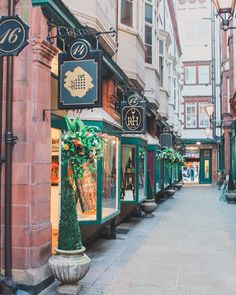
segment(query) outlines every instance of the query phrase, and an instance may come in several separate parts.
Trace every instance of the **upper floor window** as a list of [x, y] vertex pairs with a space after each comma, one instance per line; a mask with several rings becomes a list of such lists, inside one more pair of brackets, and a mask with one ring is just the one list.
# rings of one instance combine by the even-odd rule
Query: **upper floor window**
[[127, 26], [132, 27], [133, 23], [133, 0], [121, 0], [121, 23]]
[[210, 80], [209, 82], [209, 66], [207, 65], [203, 65], [205, 66], [198, 66], [198, 83], [201, 84], [209, 84]]
[[197, 127], [196, 112], [196, 104], [194, 103], [187, 103], [186, 106], [186, 128], [195, 128]]
[[185, 67], [185, 84], [196, 84], [196, 67], [194, 66], [189, 66]]
[[146, 0], [145, 7], [145, 62], [151, 64], [152, 64], [152, 42], [153, 20], [153, 9], [152, 4], [150, 0], [148, 1]]
[[185, 66], [185, 84], [210, 84], [210, 65], [208, 64], [206, 65], [189, 65]]
[[208, 126], [209, 124], [209, 118], [206, 112], [206, 108], [207, 104], [205, 103], [199, 103], [199, 126], [200, 128], [204, 128]]
[[159, 67], [160, 83], [160, 87], [163, 87], [164, 85], [164, 42], [161, 40], [159, 40]]

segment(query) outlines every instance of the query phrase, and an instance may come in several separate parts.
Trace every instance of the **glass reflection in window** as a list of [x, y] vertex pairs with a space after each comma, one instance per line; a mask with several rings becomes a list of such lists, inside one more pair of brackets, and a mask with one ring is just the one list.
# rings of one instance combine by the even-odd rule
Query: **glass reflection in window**
[[122, 189], [121, 198], [126, 201], [131, 201], [135, 200], [136, 192], [135, 186], [136, 168], [135, 156], [136, 154], [136, 147], [133, 145], [122, 145]]
[[144, 148], [140, 148], [139, 151], [139, 175], [138, 179], [139, 187], [139, 199], [143, 198], [145, 193], [145, 177], [144, 173], [145, 169], [145, 150]]
[[102, 183], [103, 187], [102, 198], [102, 216], [103, 218], [111, 214], [114, 210], [118, 209], [118, 184], [117, 180], [118, 176], [117, 174], [118, 162], [118, 138], [114, 136], [106, 135], [105, 138], [105, 143], [103, 153], [103, 178]]
[[97, 211], [97, 173], [96, 171], [92, 171], [91, 172], [86, 163], [84, 166], [84, 177], [76, 182], [71, 179], [72, 172], [70, 168], [69, 169], [68, 173], [71, 181], [73, 185], [74, 192], [75, 192], [77, 208], [78, 220], [84, 221], [85, 220], [96, 220]]

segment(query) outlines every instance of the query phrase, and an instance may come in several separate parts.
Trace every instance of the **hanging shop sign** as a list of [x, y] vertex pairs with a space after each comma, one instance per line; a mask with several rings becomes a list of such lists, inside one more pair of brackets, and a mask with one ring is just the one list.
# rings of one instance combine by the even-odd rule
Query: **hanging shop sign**
[[58, 58], [59, 64], [59, 86], [58, 93], [59, 91], [58, 109], [71, 109], [86, 108], [101, 107], [102, 89], [102, 75], [101, 70], [102, 58], [102, 54], [100, 50], [91, 50], [89, 44], [84, 40], [80, 40], [75, 42], [71, 45], [69, 53], [61, 53]]
[[159, 137], [160, 145], [163, 147], [172, 147], [172, 134], [168, 133], [161, 133]]
[[4, 17], [3, 16], [0, 20], [0, 56], [17, 56], [28, 43], [28, 37], [29, 27], [17, 14], [16, 16]]
[[146, 133], [146, 102], [141, 100], [139, 95], [135, 94], [129, 96], [128, 100], [124, 102], [122, 102], [122, 123], [123, 133], [135, 133], [139, 134]]

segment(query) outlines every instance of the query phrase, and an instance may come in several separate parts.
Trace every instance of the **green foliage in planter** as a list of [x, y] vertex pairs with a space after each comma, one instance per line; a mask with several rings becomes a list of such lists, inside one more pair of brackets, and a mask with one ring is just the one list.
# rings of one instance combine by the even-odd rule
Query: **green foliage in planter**
[[229, 191], [234, 191], [235, 190], [235, 186], [231, 171], [230, 169], [229, 173], [228, 188]]
[[80, 229], [78, 220], [77, 216], [75, 196], [71, 184], [67, 178], [64, 182], [62, 194], [61, 199], [61, 212], [59, 226], [58, 244], [58, 248], [62, 250], [78, 250], [82, 248]]

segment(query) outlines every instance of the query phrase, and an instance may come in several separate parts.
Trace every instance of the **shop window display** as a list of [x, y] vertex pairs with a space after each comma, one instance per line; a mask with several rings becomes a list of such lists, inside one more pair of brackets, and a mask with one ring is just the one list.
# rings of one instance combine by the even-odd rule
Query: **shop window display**
[[136, 194], [136, 185], [135, 181], [136, 173], [136, 164], [135, 160], [136, 152], [136, 147], [133, 145], [122, 145], [122, 194], [121, 198], [126, 201], [131, 201], [135, 200]]
[[105, 134], [105, 141], [103, 153], [103, 167], [102, 190], [102, 217], [104, 218], [111, 214], [114, 210], [118, 209], [118, 180], [117, 182], [118, 177], [117, 172], [118, 174], [118, 137], [112, 136]]
[[61, 131], [58, 129], [51, 128], [51, 206], [50, 219], [52, 226], [52, 248], [54, 248], [57, 244], [57, 238], [58, 228], [60, 209], [60, 166], [59, 162], [60, 148], [60, 141]]
[[140, 146], [139, 153], [139, 175], [138, 179], [139, 183], [139, 199], [143, 198], [145, 195], [145, 155], [145, 149], [141, 147]]

